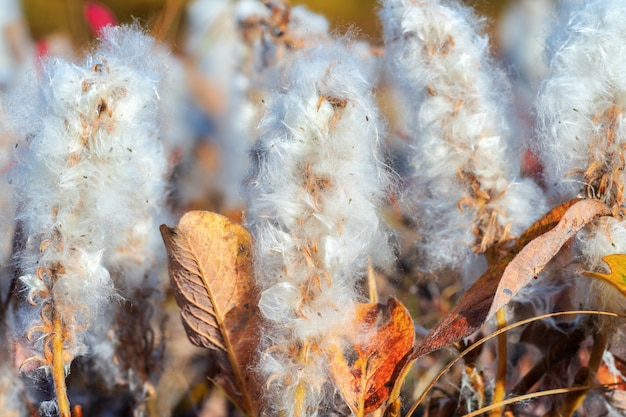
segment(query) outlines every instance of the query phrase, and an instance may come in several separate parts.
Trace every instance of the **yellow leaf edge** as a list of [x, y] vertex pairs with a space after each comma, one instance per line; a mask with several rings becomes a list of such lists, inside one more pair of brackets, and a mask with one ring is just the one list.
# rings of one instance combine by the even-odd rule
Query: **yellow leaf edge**
[[603, 273], [591, 271], [585, 271], [581, 273], [584, 275], [592, 278], [596, 278], [608, 283], [618, 290], [622, 295], [626, 297], [626, 254], [611, 254], [601, 258], [609, 267], [609, 273]]

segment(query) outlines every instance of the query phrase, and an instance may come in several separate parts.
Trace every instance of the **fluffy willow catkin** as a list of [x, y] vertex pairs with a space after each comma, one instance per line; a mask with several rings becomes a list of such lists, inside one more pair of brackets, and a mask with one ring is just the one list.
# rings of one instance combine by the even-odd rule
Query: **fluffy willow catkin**
[[189, 9], [190, 29], [188, 48], [195, 59], [204, 76], [213, 83], [224, 89], [221, 113], [209, 115], [215, 119], [215, 135], [222, 149], [223, 165], [219, 183], [227, 207], [241, 207], [242, 190], [240, 185], [248, 174], [250, 165], [245, 152], [256, 139], [257, 132], [256, 127], [262, 114], [262, 98], [270, 91], [280, 87], [281, 73], [288, 62], [292, 60], [294, 51], [329, 38], [329, 25], [324, 17], [311, 12], [303, 6], [290, 7], [284, 0], [243, 0], [236, 2], [225, 0], [196, 0]]
[[516, 179], [519, 174], [519, 161], [516, 157], [505, 110], [509, 91], [505, 78], [490, 59], [488, 39], [480, 22], [469, 9], [454, 1], [424, 0], [383, 0], [381, 13], [388, 60], [394, 76], [407, 95], [406, 105], [414, 149], [412, 161], [414, 173], [410, 181], [410, 204], [417, 210], [415, 215], [421, 237], [419, 243], [424, 267], [431, 270], [447, 266], [459, 266], [468, 260], [472, 250], [481, 253], [519, 235], [543, 210], [541, 191], [530, 181]]
[[57, 314], [62, 320], [65, 343], [64, 362], [69, 365], [72, 358], [86, 352], [85, 336], [92, 324], [110, 320], [102, 315], [117, 290], [142, 287], [147, 269], [154, 263], [152, 230], [157, 230], [152, 216], [158, 211], [164, 195], [166, 162], [159, 136], [157, 119], [159, 99], [157, 91], [164, 69], [158, 54], [154, 53], [154, 41], [135, 27], [108, 27], [101, 32], [100, 45], [79, 65], [52, 58], [44, 62], [41, 76], [32, 80], [32, 93], [25, 92], [20, 104], [22, 118], [16, 130], [27, 138], [18, 157], [13, 181], [18, 201], [19, 251], [16, 255], [28, 305], [22, 307], [21, 316], [27, 318], [23, 325], [31, 344], [32, 354], [42, 366], [49, 365], [49, 342], [51, 315]]
[[[601, 270], [606, 268], [601, 258], [609, 254], [626, 253], [626, 226], [623, 220], [626, 136], [623, 113], [626, 108], [626, 52], [623, 47], [626, 40], [626, 28], [623, 24], [626, 13], [626, 4], [620, 0], [587, 1], [582, 7], [572, 13], [568, 24], [553, 35], [560, 43], [552, 58], [549, 75], [539, 94], [536, 107], [540, 123], [538, 130], [537, 151], [543, 163], [546, 181], [557, 199], [568, 199], [580, 195], [601, 200], [612, 208], [616, 217], [603, 217], [578, 235], [586, 269]], [[589, 291], [585, 281], [576, 286], [581, 296], [594, 298], [590, 302], [596, 307], [606, 306], [623, 310], [621, 296], [611, 291]]]
[[300, 52], [286, 73], [282, 90], [269, 97], [265, 115], [260, 124], [260, 137], [253, 150], [255, 170], [248, 184], [249, 213], [247, 223], [255, 238], [255, 268], [258, 284], [262, 291], [260, 309], [267, 322], [263, 335], [260, 369], [268, 387], [266, 403], [273, 415], [296, 416], [316, 416], [334, 408], [334, 390], [328, 376], [327, 336], [341, 329], [351, 317], [354, 303], [359, 299], [358, 287], [366, 270], [368, 255], [378, 264], [388, 263], [391, 258], [384, 226], [378, 218], [377, 208], [382, 202], [388, 179], [382, 162], [379, 139], [381, 122], [369, 84], [361, 73], [362, 62], [350, 48], [335, 42]]

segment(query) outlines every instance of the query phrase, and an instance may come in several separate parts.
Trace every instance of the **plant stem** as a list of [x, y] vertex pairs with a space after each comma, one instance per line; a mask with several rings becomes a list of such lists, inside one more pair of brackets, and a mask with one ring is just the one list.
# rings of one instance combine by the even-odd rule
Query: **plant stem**
[[372, 264], [371, 257], [368, 257], [368, 285], [370, 302], [374, 303], [378, 303], [378, 295], [376, 281], [376, 274], [374, 268]]
[[[497, 369], [492, 403], [498, 403], [504, 400], [506, 393], [507, 367], [508, 359], [507, 333], [502, 333], [497, 336]], [[506, 326], [506, 315], [503, 307], [496, 312], [497, 328], [499, 330]], [[502, 414], [502, 408], [498, 407], [490, 412], [490, 417], [500, 417]]]
[[[301, 381], [299, 381], [296, 387], [295, 394], [294, 413], [292, 414], [296, 417], [304, 417], [306, 414], [305, 404], [305, 400], [307, 395], [307, 390], [305, 384]], [[302, 363], [303, 367], [306, 367], [307, 357], [307, 351], [308, 347], [306, 341], [300, 348], [298, 355], [298, 360]]]
[[[508, 357], [507, 334], [504, 332], [497, 335], [497, 366], [492, 403], [498, 403], [503, 401], [506, 395], [507, 368], [508, 362]], [[492, 246], [486, 250], [485, 255], [489, 266], [495, 266], [500, 260], [496, 246]], [[507, 326], [505, 309], [504, 307], [499, 309], [496, 313], [497, 331]], [[500, 407], [493, 409], [490, 413], [490, 417], [501, 417], [503, 409]]]
[[65, 364], [63, 358], [64, 349], [63, 330], [63, 325], [62, 320], [55, 306], [54, 306], [52, 315], [53, 325], [53, 354], [52, 373], [54, 384], [59, 410], [60, 417], [71, 417], [70, 406], [67, 394], [67, 390], [65, 380]]
[[305, 407], [306, 389], [303, 383], [299, 383], [296, 388], [295, 398], [294, 411], [294, 416], [299, 417], [305, 417]]

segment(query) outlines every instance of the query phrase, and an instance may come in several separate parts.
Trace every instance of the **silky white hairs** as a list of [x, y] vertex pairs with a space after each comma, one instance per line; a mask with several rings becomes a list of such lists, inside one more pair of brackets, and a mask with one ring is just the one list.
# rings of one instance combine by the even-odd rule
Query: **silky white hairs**
[[412, 162], [414, 173], [409, 186], [408, 204], [416, 209], [415, 221], [419, 225], [421, 261], [425, 269], [432, 270], [447, 266], [460, 266], [469, 260], [472, 251], [479, 253], [519, 235], [543, 212], [544, 206], [541, 192], [532, 181], [518, 179], [520, 163], [507, 120], [509, 89], [506, 79], [490, 58], [488, 39], [483, 33], [482, 22], [467, 8], [454, 1], [424, 0], [383, 0], [381, 14], [389, 64], [396, 79], [408, 96], [407, 103], [414, 150]]
[[165, 186], [166, 160], [159, 135], [159, 96], [157, 90], [166, 70], [152, 40], [135, 27], [107, 27], [102, 32], [99, 46], [79, 66], [53, 57], [44, 63], [41, 77], [31, 79], [32, 92], [25, 90], [21, 123], [17, 124], [16, 132], [27, 137], [15, 169], [14, 180], [19, 207], [18, 216], [23, 247], [16, 257], [31, 307], [23, 307], [32, 321], [25, 323], [25, 331], [30, 328], [35, 356], [43, 354], [51, 306], [65, 324], [66, 349], [69, 358], [85, 352], [84, 335], [90, 325], [105, 317], [101, 315], [116, 292], [111, 275], [112, 270], [125, 272], [116, 274], [116, 284], [121, 290], [145, 286], [147, 270], [153, 266], [157, 255], [153, 252], [159, 235], [153, 218], [163, 201]]
[[[540, 121], [535, 149], [541, 158], [547, 183], [556, 201], [581, 196], [601, 199], [617, 213], [624, 207], [624, 180], [626, 133], [624, 129], [624, 111], [626, 107], [626, 78], [624, 69], [626, 33], [623, 21], [626, 16], [626, 3], [612, 0], [596, 0], [585, 2], [572, 12], [568, 23], [559, 28], [553, 37], [557, 43], [552, 57], [549, 76], [543, 84], [536, 103], [536, 110]], [[599, 219], [578, 234], [578, 245], [582, 252], [584, 269], [607, 270], [601, 257], [626, 251], [626, 228], [624, 222], [617, 217]], [[576, 290], [580, 302], [600, 308], [606, 307], [614, 311], [623, 311], [623, 305], [611, 288], [599, 282], [591, 282], [586, 278], [577, 281]]]
[[[626, 34], [622, 21], [626, 11], [626, 6], [622, 1], [588, 1], [584, 7], [572, 13], [569, 23], [555, 37], [563, 42], [552, 57], [549, 76], [543, 85], [538, 98], [536, 107], [539, 121], [537, 148], [545, 168], [546, 182], [558, 193], [569, 198], [582, 192], [611, 203], [621, 203], [621, 195], [617, 195], [618, 185], [623, 183], [623, 171], [616, 174], [615, 169], [623, 166], [623, 157], [626, 135], [622, 126], [623, 112], [626, 100], [626, 79], [619, 64], [625, 59], [626, 53], [622, 47]], [[614, 175], [605, 186], [599, 186], [604, 173]]]
[[[325, 336], [342, 327], [351, 316], [354, 303], [359, 299], [358, 288], [367, 267], [368, 255], [377, 264], [389, 264], [392, 257], [384, 227], [378, 215], [388, 181], [380, 150], [381, 120], [369, 84], [361, 72], [362, 60], [354, 51], [338, 41], [302, 51], [286, 71], [283, 88], [269, 97], [266, 113], [260, 124], [260, 138], [253, 151], [255, 171], [249, 182], [249, 213], [247, 223], [255, 238], [255, 268], [258, 284], [261, 290], [260, 310], [268, 321], [264, 334], [263, 354], [260, 367], [269, 387], [267, 402], [277, 414], [314, 416], [322, 413], [329, 400], [326, 349]], [[307, 391], [301, 404], [295, 400], [302, 389]]]

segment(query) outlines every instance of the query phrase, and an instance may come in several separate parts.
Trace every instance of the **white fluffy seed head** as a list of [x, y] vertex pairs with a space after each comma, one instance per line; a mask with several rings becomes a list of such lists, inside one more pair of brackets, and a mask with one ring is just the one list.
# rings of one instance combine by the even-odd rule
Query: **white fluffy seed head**
[[46, 229], [78, 241], [81, 248], [90, 251], [104, 251], [105, 260], [115, 249], [133, 246], [147, 230], [145, 223], [159, 209], [164, 193], [166, 163], [156, 121], [159, 107], [158, 87], [162, 79], [159, 66], [152, 53], [153, 41], [134, 27], [108, 27], [102, 33], [101, 44], [81, 66], [54, 59], [47, 62], [39, 88], [44, 92], [41, 107], [33, 109], [33, 120], [40, 130], [29, 141], [28, 148], [20, 158], [16, 179], [20, 191], [21, 215], [25, 234], [30, 237]]
[[257, 138], [257, 126], [263, 111], [265, 97], [273, 90], [281, 87], [283, 69], [293, 58], [294, 52], [328, 38], [328, 23], [324, 17], [311, 12], [303, 6], [290, 7], [286, 2], [279, 0], [264, 1], [258, 0], [246, 0], [235, 2], [207, 0], [196, 0], [190, 10], [191, 30], [189, 45], [199, 60], [202, 72], [209, 82], [218, 87], [212, 89], [214, 94], [224, 96], [219, 99], [224, 109], [211, 109], [214, 124], [211, 136], [216, 138], [221, 149], [222, 163], [216, 186], [223, 197], [225, 206], [239, 210], [243, 204], [242, 197], [246, 193], [240, 186], [249, 173], [250, 165], [245, 152]]
[[[158, 212], [164, 196], [166, 161], [159, 135], [159, 95], [157, 91], [163, 78], [160, 55], [154, 51], [154, 41], [135, 27], [107, 27], [102, 32], [99, 46], [79, 65], [52, 58], [44, 63], [41, 78], [32, 78], [30, 88], [39, 92], [39, 100], [25, 101], [31, 117], [17, 124], [28, 128], [16, 131], [28, 137], [15, 169], [14, 181], [19, 207], [20, 236], [24, 238], [24, 248], [17, 256], [29, 299], [37, 302], [36, 309], [52, 299], [68, 324], [86, 325], [97, 317], [114, 292], [110, 268], [127, 269], [124, 274], [118, 274], [120, 287], [137, 287], [155, 260], [154, 246], [148, 243], [156, 240], [157, 229], [153, 216]], [[81, 337], [77, 337], [75, 350], [82, 350]], [[25, 98], [37, 96], [27, 91]], [[123, 259], [123, 253], [133, 253]]]
[[316, 249], [309, 248], [321, 266], [333, 274], [333, 282], [337, 279], [355, 280], [368, 254], [380, 252], [380, 243], [386, 241], [377, 212], [387, 181], [379, 149], [380, 119], [367, 83], [358, 75], [359, 61], [339, 44], [330, 48], [316, 48], [303, 54], [290, 70], [283, 91], [270, 97], [267, 112], [260, 125], [261, 137], [254, 151], [256, 170], [250, 181], [250, 207], [248, 221], [257, 238], [261, 284], [265, 288], [288, 277], [280, 278], [282, 266], [302, 257], [301, 247], [315, 243]]
[[[333, 396], [326, 396], [329, 385], [324, 356], [324, 336], [343, 325], [351, 315], [352, 307], [359, 297], [357, 288], [366, 270], [368, 257], [381, 266], [391, 261], [385, 229], [377, 213], [389, 183], [382, 161], [379, 142], [382, 126], [369, 83], [360, 71], [362, 60], [354, 51], [338, 42], [301, 51], [286, 71], [282, 89], [269, 97], [265, 115], [260, 124], [260, 138], [253, 151], [255, 170], [248, 183], [249, 210], [247, 223], [255, 238], [255, 272], [262, 291], [260, 310], [269, 322], [265, 330], [266, 347], [272, 346], [264, 355], [260, 367], [264, 375], [271, 381], [268, 404], [292, 416], [296, 386], [301, 385], [307, 389], [304, 407], [307, 415], [316, 415]], [[298, 358], [293, 346], [309, 349], [306, 362]]]
[[626, 223], [615, 218], [611, 217], [603, 217], [598, 220], [590, 227], [581, 230], [578, 235], [578, 243], [582, 251], [584, 258], [584, 264], [589, 268], [593, 270], [605, 269], [605, 265], [601, 258], [613, 254], [621, 254], [626, 253]]
[[[621, 64], [626, 57], [622, 46], [626, 40], [626, 30], [622, 24], [626, 14], [626, 6], [623, 2], [611, 0], [593, 0], [573, 8], [568, 23], [559, 28], [553, 36], [555, 46], [548, 77], [544, 83], [537, 100], [537, 111], [540, 121], [536, 148], [544, 166], [546, 181], [557, 199], [568, 199], [578, 195], [600, 199], [617, 211], [625, 204], [623, 196], [626, 140], [626, 131], [624, 127], [624, 112], [626, 104], [626, 83]], [[626, 226], [617, 218], [608, 217], [600, 219], [578, 233], [577, 242], [582, 254], [581, 270], [608, 272], [602, 257], [612, 254], [623, 253], [626, 249]], [[622, 298], [616, 289], [603, 282], [582, 276], [577, 282], [575, 297], [581, 305], [603, 308], [613, 311], [623, 311]]]
[[[329, 378], [327, 367], [327, 356], [316, 354], [310, 350], [306, 366], [285, 351], [272, 354], [263, 353], [260, 359], [259, 368], [264, 375], [272, 375], [277, 377], [271, 379], [268, 383], [264, 404], [269, 415], [276, 415], [280, 414], [291, 417], [297, 415], [304, 415], [313, 417], [327, 415], [326, 409], [333, 410], [335, 405], [322, 399], [333, 399], [335, 394], [333, 387], [326, 384]], [[307, 392], [302, 400], [300, 413], [295, 409], [296, 403], [292, 400], [302, 395], [296, 391], [304, 386]]]
[[412, 98], [406, 105], [413, 137], [414, 155], [412, 162], [414, 173], [410, 181], [408, 201], [413, 205], [421, 238], [419, 244], [423, 257], [423, 266], [430, 270], [449, 265], [458, 266], [467, 259], [471, 250], [480, 253], [521, 233], [544, 209], [540, 189], [529, 181], [515, 180], [519, 173], [518, 145], [514, 144], [507, 120], [509, 87], [503, 74], [490, 59], [488, 37], [483, 34], [482, 21], [476, 18], [469, 9], [453, 1], [425, 0], [385, 0], [381, 14], [389, 62], [397, 81]]
[[[619, 186], [624, 183], [623, 163], [626, 134], [623, 125], [624, 111], [626, 103], [626, 79], [619, 65], [626, 57], [622, 44], [626, 38], [626, 29], [622, 23], [626, 13], [626, 6], [622, 1], [588, 1], [583, 8], [572, 13], [569, 24], [554, 36], [563, 42], [555, 52], [551, 62], [549, 76], [543, 85], [537, 101], [537, 112], [540, 119], [537, 148], [544, 164], [547, 184], [566, 199], [578, 194], [584, 194], [602, 199], [610, 204], [619, 203]], [[604, 177], [608, 179], [607, 186], [601, 186]]]

